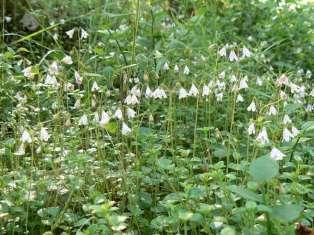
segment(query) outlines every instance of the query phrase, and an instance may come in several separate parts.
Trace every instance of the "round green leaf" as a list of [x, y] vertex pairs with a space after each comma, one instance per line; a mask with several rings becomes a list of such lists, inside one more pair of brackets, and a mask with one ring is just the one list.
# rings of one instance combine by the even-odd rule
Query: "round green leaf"
[[267, 156], [263, 156], [253, 161], [250, 166], [249, 171], [250, 175], [252, 176], [253, 180], [257, 182], [262, 183], [266, 182], [270, 180], [277, 175], [279, 171], [279, 167], [277, 162]]

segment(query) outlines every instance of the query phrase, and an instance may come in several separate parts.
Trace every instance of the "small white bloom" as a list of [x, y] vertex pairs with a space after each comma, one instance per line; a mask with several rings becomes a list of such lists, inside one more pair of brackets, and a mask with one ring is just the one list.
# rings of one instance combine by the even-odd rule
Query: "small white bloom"
[[269, 142], [267, 131], [265, 127], [263, 127], [261, 131], [259, 133], [256, 139], [259, 143], [264, 144], [270, 143]]
[[99, 87], [96, 81], [94, 81], [91, 89], [91, 92], [98, 92], [100, 88]]
[[141, 95], [141, 91], [135, 84], [134, 88], [133, 86], [130, 92], [132, 94], [138, 97], [142, 96]]
[[75, 31], [75, 28], [72, 29], [68, 31], [66, 31], [67, 36], [71, 39], [72, 39]]
[[83, 29], [81, 29], [81, 39], [84, 39], [88, 38], [88, 33]]
[[309, 95], [313, 97], [314, 97], [314, 89], [312, 89]]
[[153, 94], [153, 93], [150, 88], [149, 86], [146, 87], [145, 96], [147, 98], [151, 98]]
[[47, 128], [43, 127], [42, 127], [40, 131], [40, 140], [46, 142], [49, 140], [50, 136], [47, 130]]
[[49, 74], [54, 75], [58, 75], [59, 73], [59, 66], [57, 62], [55, 61], [53, 61], [49, 67], [48, 70]]
[[255, 124], [252, 122], [251, 122], [247, 130], [249, 135], [254, 135], [256, 133]]
[[269, 109], [268, 114], [269, 116], [276, 115], [277, 114], [277, 110], [272, 104]]
[[25, 129], [22, 134], [21, 138], [20, 139], [22, 143], [31, 143], [32, 141], [32, 139], [28, 131]]
[[251, 55], [251, 53], [249, 49], [245, 47], [243, 47], [242, 52], [242, 56], [243, 58], [248, 57], [252, 56]]
[[186, 67], [185, 65], [183, 73], [186, 75], [189, 75], [190, 71], [187, 65]]
[[293, 125], [291, 129], [292, 135], [295, 137], [296, 136], [301, 132], [294, 126]]
[[82, 126], [87, 126], [88, 124], [88, 119], [87, 115], [84, 114], [84, 115], [80, 117], [79, 121], [79, 125]]
[[115, 111], [114, 116], [114, 117], [120, 120], [124, 119], [123, 118], [122, 110], [119, 108]]
[[216, 99], [217, 102], [221, 102], [223, 98], [223, 94], [221, 91], [220, 93], [216, 93], [215, 95]]
[[210, 94], [210, 90], [208, 85], [204, 84], [202, 94], [202, 96], [208, 96]]
[[280, 98], [284, 100], [288, 98], [287, 94], [283, 91], [280, 91]]
[[168, 69], [169, 71], [169, 66], [167, 62], [165, 62], [163, 66], [163, 70], [167, 71]]
[[35, 74], [32, 72], [32, 66], [30, 66], [26, 68], [22, 71], [24, 76], [28, 78], [33, 78]]
[[294, 137], [294, 135], [286, 128], [285, 127], [283, 131], [283, 135], [282, 139], [283, 137], [283, 142], [290, 142]]
[[163, 89], [158, 87], [157, 90], [156, 88], [152, 95], [154, 97], [152, 98], [159, 99], [167, 98], [167, 96], [164, 90]]
[[79, 108], [80, 110], [81, 104], [81, 100], [79, 97], [74, 104], [74, 108], [78, 110]]
[[280, 150], [275, 147], [273, 147], [270, 153], [270, 157], [274, 160], [277, 161], [282, 160], [286, 155], [281, 152]]
[[128, 118], [132, 119], [133, 118], [136, 116], [136, 112], [131, 108], [127, 108], [127, 114]]
[[14, 155], [18, 156], [22, 156], [25, 155], [25, 147], [24, 143], [22, 143], [14, 154]]
[[73, 60], [72, 60], [71, 56], [66, 55], [61, 61], [63, 63], [69, 65], [73, 64]]
[[236, 100], [237, 103], [245, 101], [244, 100], [244, 99], [241, 94], [238, 94]]
[[239, 90], [243, 89], [247, 89], [248, 87], [247, 81], [247, 77], [245, 77], [241, 79], [239, 85]]
[[238, 79], [237, 78], [234, 74], [232, 76], [231, 74], [230, 81], [232, 83], [238, 82], [237, 81]]
[[277, 85], [280, 86], [284, 85], [288, 86], [289, 85], [289, 81], [288, 77], [284, 74], [282, 74], [276, 81]]
[[226, 57], [227, 55], [226, 47], [225, 46], [221, 48], [218, 52], [218, 54], [222, 57]]
[[99, 125], [102, 126], [104, 126], [109, 123], [110, 119], [110, 117], [108, 113], [104, 111], [103, 111], [101, 115], [101, 117], [99, 121]]
[[76, 82], [79, 86], [80, 84], [81, 86], [83, 79], [80, 74], [79, 74], [76, 70], [74, 74]]
[[219, 79], [224, 79], [226, 74], [225, 71], [222, 71], [222, 72], [218, 74]]
[[53, 75], [47, 74], [45, 79], [44, 84], [47, 85], [55, 86], [55, 87], [59, 86], [59, 84], [55, 76]]
[[219, 80], [217, 80], [216, 85], [219, 90], [224, 90], [226, 86], [225, 84], [226, 83], [222, 81], [222, 82]]
[[263, 84], [263, 80], [261, 78], [257, 77], [256, 82], [256, 83], [258, 86], [262, 86]]
[[181, 99], [186, 98], [188, 95], [188, 93], [182, 86], [179, 90], [179, 97], [177, 98]]
[[247, 111], [256, 112], [256, 106], [254, 101], [252, 101], [250, 105], [247, 107]]
[[125, 98], [124, 103], [128, 105], [134, 105], [139, 104], [139, 100], [138, 99], [134, 94], [131, 94], [129, 95]]
[[238, 57], [234, 51], [232, 49], [229, 55], [229, 59], [231, 62], [236, 61], [238, 61]]
[[177, 73], [179, 72], [179, 68], [178, 65], [175, 65], [174, 68], [174, 72]]
[[286, 124], [284, 125], [291, 123], [292, 122], [290, 118], [287, 114], [285, 114], [283, 120], [283, 124]]
[[121, 130], [122, 134], [123, 135], [128, 135], [131, 131], [131, 130], [128, 125], [124, 122], [122, 124], [122, 132]]
[[194, 97], [198, 96], [199, 92], [196, 86], [192, 83], [191, 87], [189, 91], [189, 96], [194, 96]]

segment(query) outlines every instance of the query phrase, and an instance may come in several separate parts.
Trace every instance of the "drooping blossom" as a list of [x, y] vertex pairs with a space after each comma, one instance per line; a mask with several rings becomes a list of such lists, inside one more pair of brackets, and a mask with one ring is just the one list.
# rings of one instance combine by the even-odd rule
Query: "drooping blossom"
[[99, 87], [96, 81], [94, 81], [92, 85], [91, 92], [98, 92], [100, 88]]
[[154, 97], [152, 98], [158, 99], [162, 99], [167, 98], [167, 96], [165, 92], [162, 88], [158, 87], [159, 88], [156, 88], [152, 95]]
[[131, 129], [124, 121], [122, 124], [122, 132], [121, 130], [122, 135], [129, 135], [127, 134], [131, 133]]
[[48, 128], [42, 127], [40, 131], [40, 140], [46, 142], [49, 140], [50, 136], [47, 129]]
[[290, 142], [294, 137], [294, 136], [286, 127], [285, 129], [284, 127], [282, 136], [283, 140], [281, 141], [286, 142]]
[[194, 97], [198, 96], [199, 92], [196, 86], [192, 83], [191, 87], [189, 91], [189, 96], [194, 96]]
[[186, 67], [185, 65], [183, 73], [186, 75], [189, 75], [190, 71], [187, 65]]
[[32, 139], [30, 134], [25, 128], [23, 131], [20, 139], [22, 143], [32, 143]]
[[120, 120], [124, 119], [123, 118], [122, 110], [119, 108], [115, 111], [114, 116], [114, 117]]
[[273, 147], [270, 153], [270, 158], [271, 158], [276, 161], [282, 160], [286, 155], [281, 152], [278, 148], [274, 147]]
[[263, 127], [261, 131], [259, 133], [256, 139], [259, 143], [264, 145], [265, 144], [269, 143], [269, 141], [267, 131], [265, 127]]
[[254, 101], [252, 101], [250, 105], [247, 107], [247, 111], [256, 112], [256, 105]]
[[182, 86], [179, 90], [179, 94], [178, 95], [179, 97], [177, 98], [182, 99], [188, 97], [188, 93]]
[[81, 126], [87, 126], [88, 124], [88, 118], [86, 114], [84, 114], [84, 115], [80, 117], [78, 125], [79, 124]]
[[231, 50], [230, 54], [229, 55], [229, 59], [231, 62], [236, 61], [238, 61], [238, 57], [234, 51], [235, 50]]
[[247, 130], [249, 135], [254, 135], [256, 132], [255, 126], [254, 122], [251, 122]]
[[67, 36], [71, 39], [72, 39], [75, 31], [75, 28], [72, 29], [67, 31], [66, 32]]

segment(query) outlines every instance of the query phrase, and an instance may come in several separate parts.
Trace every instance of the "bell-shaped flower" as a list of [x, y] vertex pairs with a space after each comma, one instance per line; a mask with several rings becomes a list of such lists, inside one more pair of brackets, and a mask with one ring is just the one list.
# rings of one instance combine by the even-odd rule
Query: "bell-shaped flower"
[[66, 55], [61, 61], [63, 63], [69, 65], [73, 64], [73, 61], [71, 56]]
[[136, 112], [131, 108], [127, 108], [127, 117], [131, 119], [135, 117], [136, 116]]
[[22, 143], [32, 143], [32, 139], [30, 134], [25, 128], [24, 131], [23, 131], [20, 139]]
[[66, 32], [67, 36], [71, 39], [72, 39], [75, 31], [75, 28], [72, 29], [67, 31]]
[[179, 96], [178, 94], [179, 97], [177, 98], [181, 99], [186, 98], [188, 95], [188, 93], [182, 86], [179, 90]]
[[252, 56], [251, 55], [251, 53], [249, 49], [245, 47], [243, 47], [242, 52], [242, 57], [244, 58]]
[[291, 123], [292, 122], [290, 118], [286, 113], [283, 118], [283, 124], [286, 124], [284, 125]]
[[49, 140], [50, 136], [47, 129], [48, 128], [42, 127], [40, 131], [40, 140], [46, 142]]
[[247, 107], [247, 111], [256, 112], [257, 108], [256, 110], [256, 105], [254, 101], [252, 101], [250, 105]]
[[91, 92], [98, 92], [100, 88], [99, 87], [96, 81], [94, 81], [92, 85]]
[[270, 158], [271, 158], [276, 161], [282, 160], [286, 155], [281, 152], [280, 150], [275, 147], [273, 147], [270, 153]]
[[75, 79], [77, 84], [80, 85], [82, 84], [83, 79], [80, 74], [76, 71], [74, 73]]
[[238, 57], [234, 51], [232, 49], [229, 55], [229, 59], [231, 62], [236, 61], [238, 61]]
[[194, 84], [192, 84], [190, 89], [189, 92], [189, 96], [194, 96], [194, 97], [198, 96], [199, 92], [197, 88]]
[[84, 114], [84, 115], [80, 117], [79, 121], [78, 125], [79, 123], [79, 126], [87, 126], [88, 124], [88, 118], [86, 114]]
[[124, 103], [128, 105], [134, 105], [139, 104], [139, 100], [138, 99], [134, 94], [131, 94], [129, 95], [125, 98]]
[[115, 111], [114, 116], [114, 117], [120, 120], [124, 119], [123, 118], [122, 110], [119, 108]]
[[269, 116], [276, 115], [278, 113], [276, 108], [272, 105], [271, 105], [269, 109], [268, 114]]
[[122, 132], [121, 130], [122, 135], [129, 135], [127, 134], [131, 133], [131, 128], [129, 128], [129, 127], [124, 121], [122, 124]]
[[183, 73], [186, 75], [189, 75], [190, 71], [187, 65], [186, 67], [185, 65]]
[[281, 141], [286, 142], [290, 142], [294, 137], [294, 136], [286, 127], [285, 129], [284, 127], [282, 136], [283, 140]]
[[99, 121], [99, 125], [102, 127], [109, 123], [110, 119], [110, 117], [108, 113], [104, 111], [102, 111], [101, 117]]
[[254, 135], [256, 133], [255, 124], [252, 122], [251, 122], [247, 130], [249, 135]]
[[156, 91], [154, 91], [152, 96], [154, 97], [152, 98], [159, 99], [167, 98], [167, 96], [165, 92], [162, 88], [158, 87], [158, 88], [154, 90]]
[[267, 131], [265, 127], [264, 126], [257, 136], [256, 141], [260, 142], [259, 143], [264, 145], [265, 144], [269, 143], [269, 141]]

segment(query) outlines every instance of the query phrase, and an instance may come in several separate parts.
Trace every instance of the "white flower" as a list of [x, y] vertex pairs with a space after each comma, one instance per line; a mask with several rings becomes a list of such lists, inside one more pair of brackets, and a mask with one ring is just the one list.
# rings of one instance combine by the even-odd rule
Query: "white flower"
[[186, 67], [185, 65], [183, 73], [186, 75], [189, 75], [190, 71], [187, 65]]
[[222, 93], [217, 93], [215, 94], [216, 100], [217, 102], [221, 102], [223, 98], [223, 93], [221, 92]]
[[231, 74], [230, 81], [232, 83], [238, 82], [237, 81], [238, 79], [237, 78], [234, 74], [232, 76]]
[[57, 62], [55, 61], [54, 60], [50, 66], [49, 66], [48, 70], [49, 74], [54, 75], [58, 75], [59, 73], [59, 66]]
[[225, 88], [225, 82], [221, 82], [218, 80], [217, 79], [216, 86], [217, 86], [219, 90], [224, 90]]
[[80, 109], [81, 105], [81, 100], [82, 99], [78, 98], [75, 103], [74, 106], [75, 109]]
[[55, 87], [59, 86], [59, 83], [57, 81], [56, 77], [53, 75], [47, 74], [45, 79], [44, 84], [46, 85], [57, 86]]
[[301, 132], [294, 126], [293, 125], [291, 129], [292, 135], [295, 137], [296, 136]]
[[148, 85], [145, 92], [145, 97], [147, 98], [151, 98], [153, 94], [153, 93]]
[[229, 59], [231, 62], [236, 61], [238, 61], [238, 58], [236, 54], [232, 49], [229, 55]]
[[168, 69], [169, 71], [169, 66], [167, 62], [165, 62], [163, 66], [163, 70], [167, 71]]
[[114, 116], [114, 117], [120, 120], [124, 119], [123, 118], [123, 115], [121, 109], [119, 108], [115, 111]]
[[167, 96], [164, 90], [163, 89], [158, 87], [157, 90], [156, 88], [152, 95], [154, 97], [152, 98], [159, 99], [167, 98]]
[[269, 142], [267, 131], [265, 127], [263, 127], [261, 131], [259, 133], [256, 139], [259, 143], [264, 144], [270, 143]]
[[256, 83], [258, 86], [262, 86], [263, 84], [263, 82], [261, 78], [257, 77], [256, 82]]
[[244, 99], [241, 94], [238, 94], [237, 97], [236, 101], [237, 103], [245, 101], [244, 100]]
[[20, 139], [22, 143], [31, 143], [32, 141], [32, 139], [28, 131], [26, 130], [24, 130]]
[[26, 68], [22, 71], [24, 76], [28, 78], [33, 78], [35, 74], [32, 72], [32, 66], [30, 66]]
[[195, 85], [192, 83], [191, 87], [189, 91], [189, 96], [198, 96], [199, 92]]
[[251, 55], [251, 53], [248, 48], [244, 47], [243, 46], [242, 52], [242, 56], [243, 58], [248, 57], [252, 56]]
[[98, 92], [100, 88], [99, 87], [96, 81], [94, 81], [91, 89], [92, 92]]
[[88, 33], [83, 29], [81, 29], [81, 39], [84, 39], [88, 38]]
[[128, 95], [125, 99], [124, 102], [125, 103], [129, 105], [134, 105], [139, 103], [139, 101], [137, 97], [133, 94]]
[[187, 97], [188, 96], [188, 92], [183, 88], [181, 87], [179, 90], [179, 99], [182, 99]]
[[288, 98], [287, 94], [283, 91], [280, 91], [280, 98], [284, 100]]
[[283, 133], [283, 142], [290, 142], [294, 137], [294, 135], [286, 128], [284, 128]]
[[110, 119], [110, 117], [108, 113], [104, 111], [102, 111], [101, 117], [99, 121], [99, 125], [102, 126], [104, 126], [109, 123]]
[[21, 156], [25, 155], [25, 146], [23, 142], [19, 147], [18, 150], [13, 154], [17, 156]]
[[68, 82], [65, 84], [64, 85], [64, 91], [73, 91], [74, 89], [74, 85], [72, 83]]
[[174, 68], [174, 72], [177, 73], [179, 72], [179, 68], [178, 65], [175, 65]]
[[309, 95], [313, 97], [314, 97], [314, 89], [312, 89]]
[[69, 65], [73, 64], [73, 60], [72, 60], [71, 56], [66, 55], [61, 61], [63, 63]]
[[227, 56], [226, 47], [225, 46], [221, 48], [218, 52], [218, 54], [222, 57], [226, 56], [225, 57]]
[[280, 150], [275, 147], [273, 147], [270, 153], [270, 157], [274, 160], [277, 161], [282, 160], [286, 155], [281, 152]]
[[138, 97], [142, 96], [141, 95], [141, 92], [139, 88], [135, 85], [134, 88], [133, 86], [130, 92], [132, 94]]
[[43, 127], [42, 127], [40, 131], [40, 140], [46, 142], [49, 140], [50, 136], [47, 130], [47, 128]]
[[222, 71], [222, 72], [218, 74], [218, 76], [220, 79], [224, 79], [226, 74], [225, 71]]
[[204, 84], [202, 94], [202, 96], [207, 96], [211, 93], [210, 92], [209, 86]]
[[276, 82], [278, 86], [287, 85], [285, 86], [289, 85], [289, 81], [288, 77], [284, 74], [282, 74], [276, 81]]
[[88, 119], [87, 115], [83, 114], [85, 115], [81, 116], [80, 120], [79, 118], [79, 123], [77, 123], [81, 126], [87, 126], [88, 124]]
[[256, 106], [254, 101], [252, 101], [250, 105], [247, 107], [247, 111], [256, 112]]
[[131, 108], [127, 108], [127, 115], [129, 119], [130, 117], [130, 119], [135, 117], [136, 116], [136, 112], [132, 109]]
[[249, 135], [254, 135], [256, 133], [255, 124], [252, 122], [251, 122], [247, 130]]
[[122, 125], [122, 129], [121, 133], [122, 131], [122, 135], [128, 135], [131, 131], [131, 130], [125, 122], [123, 122]]
[[74, 74], [76, 82], [79, 86], [80, 84], [81, 86], [83, 79], [77, 71], [76, 70]]
[[286, 114], [285, 116], [284, 114], [283, 123], [284, 125], [285, 123], [285, 125], [292, 122], [289, 116]]
[[239, 90], [243, 89], [247, 89], [248, 87], [247, 81], [247, 77], [245, 77], [241, 79], [239, 85]]
[[269, 109], [268, 115], [271, 116], [272, 115], [276, 115], [277, 114], [277, 110], [272, 104]]
[[75, 31], [75, 28], [72, 29], [68, 31], [66, 31], [67, 36], [71, 39], [72, 39]]

